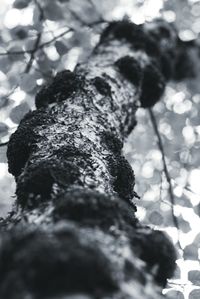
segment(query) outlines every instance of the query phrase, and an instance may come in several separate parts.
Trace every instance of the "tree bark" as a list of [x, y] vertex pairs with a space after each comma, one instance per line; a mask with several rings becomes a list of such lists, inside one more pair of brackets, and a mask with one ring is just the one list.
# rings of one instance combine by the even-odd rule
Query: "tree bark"
[[186, 47], [178, 40], [176, 31], [173, 27], [161, 21], [157, 21], [140, 26], [125, 21], [111, 23], [104, 31], [98, 44], [87, 62], [77, 65], [75, 72], [65, 71], [57, 74], [51, 82], [43, 87], [36, 97], [36, 110], [27, 114], [21, 122], [16, 132], [10, 138], [7, 154], [10, 172], [15, 176], [17, 184], [16, 197], [16, 205], [10, 216], [1, 223], [0, 272], [0, 297], [8, 299], [43, 298], [115, 298], [149, 299], [162, 297], [161, 292], [166, 280], [174, 273], [176, 254], [173, 246], [164, 233], [142, 226], [135, 217], [136, 206], [133, 199], [138, 196], [134, 191], [134, 173], [122, 153], [123, 143], [136, 124], [135, 113], [138, 107], [151, 107], [160, 99], [167, 81], [172, 78], [183, 78], [191, 67], [187, 56], [184, 72], [177, 67], [182, 53], [188, 56]]

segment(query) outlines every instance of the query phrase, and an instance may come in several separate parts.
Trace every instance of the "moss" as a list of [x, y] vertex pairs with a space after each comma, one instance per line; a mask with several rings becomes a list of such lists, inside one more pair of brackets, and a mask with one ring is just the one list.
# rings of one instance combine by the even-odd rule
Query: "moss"
[[166, 22], [165, 25], [162, 19], [162, 24], [160, 24], [159, 29], [159, 33], [160, 37], [167, 39], [169, 39], [171, 36], [170, 28], [168, 26], [170, 25], [166, 26]]
[[128, 56], [125, 56], [116, 61], [116, 65], [119, 69], [121, 74], [133, 84], [137, 87], [140, 83], [142, 78], [142, 73], [140, 65], [137, 60], [132, 57]]
[[125, 39], [129, 42], [131, 43], [135, 42], [135, 45], [139, 43], [144, 46], [145, 40], [144, 36], [145, 36], [141, 26], [139, 26], [126, 20], [122, 21], [117, 21], [111, 22], [109, 26], [105, 29], [101, 36], [101, 42], [103, 42], [113, 37], [119, 39]]
[[128, 21], [113, 21], [108, 25], [102, 33], [101, 36], [101, 40], [99, 41], [103, 42], [108, 39], [112, 36], [119, 38], [125, 38], [129, 39], [130, 37], [130, 33], [135, 27], [135, 29], [139, 27]]
[[32, 145], [34, 141], [34, 137], [33, 136], [27, 128], [27, 130], [20, 128], [11, 136], [8, 146], [7, 150], [8, 166], [8, 171], [16, 177], [19, 176], [23, 169], [29, 157], [30, 153], [32, 149]]
[[133, 122], [127, 123], [127, 134], [129, 135], [133, 130], [137, 124], [137, 121], [135, 117], [134, 117], [132, 121]]
[[113, 177], [114, 181], [113, 182], [114, 191], [117, 192], [120, 197], [125, 199], [130, 200], [132, 199], [134, 195], [134, 190], [133, 192], [135, 180], [134, 173], [130, 165], [126, 159], [123, 156], [117, 155], [108, 158], [108, 163], [110, 170], [110, 172]]
[[196, 76], [194, 63], [191, 57], [190, 49], [195, 49], [196, 45], [195, 41], [183, 42], [178, 37], [178, 33], [176, 29], [172, 23], [168, 23], [161, 19], [158, 19], [154, 21], [155, 26], [148, 28], [147, 34], [153, 38], [160, 48], [160, 58], [156, 56], [156, 60], [160, 62], [161, 72], [167, 80], [174, 78], [173, 79], [179, 80], [187, 78], [192, 78]]
[[[155, 39], [159, 42], [162, 40], [171, 40], [173, 37], [176, 30], [173, 24], [174, 23], [169, 23], [165, 21], [161, 18], [158, 18], [154, 20], [154, 26], [150, 26], [149, 28], [147, 23], [147, 26], [148, 34], [152, 35], [154, 38]], [[173, 45], [169, 45], [170, 47]]]
[[[74, 227], [66, 222], [65, 225], [55, 227], [55, 229], [46, 231], [32, 228], [26, 229], [16, 229], [10, 232], [1, 247], [0, 275], [1, 279], [0, 292], [1, 298], [16, 298], [15, 295], [25, 291], [33, 296], [33, 298], [46, 298], [73, 293], [83, 293], [85, 292], [91, 294], [115, 292], [118, 288], [109, 260], [100, 249], [96, 243], [88, 240], [88, 234], [86, 230], [84, 233], [84, 243], [81, 236]], [[12, 270], [9, 266], [12, 265]]]
[[162, 55], [160, 61], [161, 67], [161, 71], [164, 77], [167, 81], [171, 79], [173, 77], [174, 67], [173, 63], [174, 61], [170, 56], [168, 53], [166, 53]]
[[29, 205], [30, 206], [36, 206], [38, 203], [38, 195], [39, 197], [39, 201], [46, 201], [51, 197], [53, 184], [55, 183], [61, 188], [67, 187], [77, 181], [80, 175], [77, 166], [72, 163], [67, 161], [55, 160], [47, 160], [35, 163], [27, 167], [26, 171], [18, 178], [16, 194], [17, 194], [18, 202], [23, 206]]
[[[124, 271], [125, 279], [129, 280], [134, 277], [135, 282], [136, 281], [139, 281], [143, 287], [145, 287], [147, 282], [146, 278], [145, 273], [140, 271], [136, 271], [134, 263], [133, 263], [129, 260], [125, 260], [124, 267]], [[134, 296], [133, 298], [131, 295], [131, 298], [126, 298], [129, 299], [133, 299], [137, 298]]]
[[109, 84], [105, 81], [106, 80], [100, 77], [95, 77], [92, 81], [92, 82], [96, 88], [99, 93], [104, 96], [109, 96], [110, 98], [111, 94], [111, 88]]
[[28, 159], [31, 152], [34, 148], [34, 146], [38, 138], [34, 132], [34, 129], [38, 126], [45, 125], [53, 123], [53, 119], [49, 116], [47, 112], [43, 110], [35, 111], [27, 113], [20, 123], [18, 128], [15, 133], [12, 134], [8, 144], [7, 153], [9, 172], [16, 176], [16, 177], [21, 173], [24, 166]]
[[196, 75], [196, 65], [194, 65], [194, 62], [192, 58], [192, 54], [190, 52], [191, 48], [195, 47], [193, 46], [195, 45], [191, 42], [183, 42], [179, 40], [179, 42], [176, 55], [176, 59], [174, 69], [174, 79], [177, 80], [181, 80], [187, 78], [194, 78]]
[[[146, 29], [144, 25], [137, 25], [130, 22], [126, 20], [122, 21], [118, 21], [112, 22], [110, 24], [104, 31], [101, 38], [100, 43], [103, 43], [111, 39], [126, 39], [132, 46], [136, 50], [144, 50], [146, 53], [157, 61], [158, 69], [160, 69], [160, 73], [164, 76], [166, 80], [170, 80], [172, 77], [177, 80], [179, 80], [188, 77], [195, 77], [195, 70], [194, 65], [191, 58], [188, 50], [193, 47], [194, 49], [195, 45], [194, 42], [183, 42], [175, 37], [176, 31], [173, 25], [167, 23], [159, 19], [154, 22], [155, 26]], [[130, 73], [129, 69], [127, 73]]]
[[161, 73], [158, 68], [151, 63], [145, 67], [144, 72], [142, 85], [142, 89], [141, 87], [142, 92], [140, 98], [141, 105], [143, 108], [147, 108], [151, 107], [159, 100], [162, 95], [164, 91], [165, 85], [165, 81]]
[[83, 226], [84, 225], [92, 227], [96, 226], [100, 227], [106, 231], [113, 225], [121, 229], [125, 230], [126, 226], [130, 225], [135, 228], [137, 221], [134, 214], [134, 210], [129, 207], [131, 206], [116, 197], [107, 196], [96, 191], [87, 190], [79, 189], [74, 189], [67, 193], [65, 193], [55, 200], [54, 218], [56, 222], [63, 219], [67, 219], [75, 221], [79, 223]]
[[143, 29], [142, 25], [137, 25], [128, 21], [129, 20], [125, 20], [121, 21], [117, 21], [111, 22], [109, 26], [105, 29], [101, 36], [100, 44], [112, 38], [121, 39], [125, 39], [130, 43], [132, 44], [133, 48], [137, 50], [141, 49], [151, 56], [159, 56], [160, 54], [160, 50], [158, 45], [151, 35], [146, 34], [144, 30]]
[[37, 108], [48, 106], [48, 104], [56, 102], [60, 102], [65, 100], [70, 97], [73, 93], [79, 90], [83, 87], [84, 83], [84, 78], [77, 75], [75, 73], [68, 70], [67, 70], [60, 72], [53, 78], [51, 82], [43, 86], [36, 96], [35, 102]]
[[142, 227], [144, 228], [138, 230], [135, 234], [130, 235], [131, 241], [135, 252], [137, 252], [138, 256], [147, 263], [147, 268], [151, 271], [155, 265], [158, 267], [154, 276], [156, 282], [164, 287], [166, 285], [167, 279], [172, 277], [175, 269], [176, 253], [173, 245], [166, 235], [162, 232], [153, 230], [147, 227]]
[[112, 132], [108, 131], [101, 133], [101, 142], [104, 147], [106, 145], [107, 148], [115, 154], [120, 154], [123, 147], [123, 143], [122, 142], [116, 134]]

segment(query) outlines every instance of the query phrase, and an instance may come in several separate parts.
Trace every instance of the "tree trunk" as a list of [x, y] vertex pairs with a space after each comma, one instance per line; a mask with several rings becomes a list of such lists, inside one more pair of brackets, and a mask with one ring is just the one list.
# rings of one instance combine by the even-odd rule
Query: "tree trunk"
[[173, 246], [163, 233], [141, 225], [135, 217], [136, 206], [133, 198], [138, 196], [134, 191], [134, 173], [122, 153], [123, 142], [136, 124], [135, 112], [139, 106], [150, 107], [158, 101], [162, 94], [167, 80], [186, 75], [178, 67], [181, 54], [187, 52], [181, 44], [173, 27], [160, 21], [141, 26], [137, 26], [126, 21], [112, 23], [104, 30], [99, 43], [86, 63], [78, 64], [74, 72], [66, 71], [61, 72], [36, 95], [36, 110], [27, 114], [21, 122], [18, 129], [11, 137], [8, 148], [9, 171], [15, 176], [17, 183], [17, 198], [16, 205], [10, 216], [1, 223], [0, 272], [0, 297], [8, 299], [43, 298], [112, 298], [153, 299], [162, 297], [161, 292], [167, 280], [174, 272], [176, 255]]

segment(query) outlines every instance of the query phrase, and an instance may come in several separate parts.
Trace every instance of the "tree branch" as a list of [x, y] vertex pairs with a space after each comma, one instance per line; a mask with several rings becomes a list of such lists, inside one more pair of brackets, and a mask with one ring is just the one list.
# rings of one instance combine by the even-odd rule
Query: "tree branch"
[[[167, 182], [169, 187], [168, 190], [169, 196], [171, 203], [171, 209], [173, 222], [178, 231], [178, 235], [180, 230], [180, 229], [178, 221], [176, 216], [175, 215], [174, 207], [175, 205], [175, 199], [172, 186], [171, 179], [168, 169], [166, 161], [164, 149], [161, 137], [159, 132], [157, 123], [156, 118], [151, 108], [149, 108], [149, 113], [152, 125], [155, 133], [157, 137], [157, 143], [162, 156], [163, 168]], [[181, 250], [183, 250], [179, 239], [178, 240], [178, 245]]]

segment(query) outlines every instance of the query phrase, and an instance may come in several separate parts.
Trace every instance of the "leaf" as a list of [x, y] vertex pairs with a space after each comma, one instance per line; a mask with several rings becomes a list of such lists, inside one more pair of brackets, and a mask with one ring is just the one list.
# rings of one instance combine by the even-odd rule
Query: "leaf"
[[60, 41], [56, 41], [55, 44], [56, 49], [59, 55], [61, 56], [67, 53], [69, 49], [68, 48], [65, 44], [64, 42]]
[[[92, 23], [99, 20], [100, 16], [99, 11], [96, 7], [96, 4], [97, 1], [93, 1], [96, 3], [92, 6], [92, 1], [86, 1], [74, 0], [68, 2], [68, 10], [72, 12], [72, 15], [75, 23], [76, 22], [78, 21], [79, 24]], [[107, 1], [107, 8], [109, 5], [111, 0], [109, 1]], [[102, 1], [100, 1], [100, 6], [102, 6]]]
[[187, 233], [190, 232], [191, 228], [190, 223], [188, 221], [184, 220], [182, 216], [179, 216], [178, 218], [179, 226], [181, 230], [183, 233]]
[[196, 290], [192, 290], [189, 295], [189, 299], [199, 299], [200, 297], [200, 289], [194, 289]]
[[17, 52], [20, 54], [13, 54], [8, 56], [9, 60], [12, 62], [19, 61], [20, 59], [20, 61], [24, 59], [25, 56], [24, 55], [22, 46], [17, 45], [13, 45], [7, 49], [9, 50], [7, 51], [12, 52]]
[[184, 299], [184, 297], [183, 293], [179, 292], [181, 291], [174, 290], [170, 290], [172, 291], [167, 292], [166, 297], [166, 299]]
[[7, 163], [7, 157], [6, 153], [7, 149], [7, 146], [1, 146], [0, 149], [0, 163]]
[[83, 47], [88, 48], [91, 44], [91, 34], [90, 30], [84, 28], [84, 29], [79, 28], [81, 29], [75, 32], [70, 40], [73, 46], [80, 47], [80, 46]]
[[37, 58], [36, 56], [37, 66], [41, 73], [43, 77], [44, 79], [45, 77], [45, 75], [50, 76], [52, 75], [52, 70], [56, 68], [53, 67], [53, 63], [48, 57], [44, 51], [40, 51], [38, 54]]
[[179, 266], [177, 264], [176, 267], [173, 277], [173, 279], [180, 279], [181, 275], [181, 271]]
[[35, 36], [34, 38], [30, 38], [28, 39], [24, 42], [24, 46], [26, 51], [32, 51], [34, 49], [36, 41], [36, 40]]
[[8, 130], [8, 126], [5, 124], [1, 122], [0, 123], [0, 138], [6, 135], [7, 135]]
[[163, 216], [157, 211], [153, 211], [149, 214], [148, 218], [151, 223], [152, 224], [158, 226], [162, 225], [164, 221]]
[[[7, 73], [7, 79], [9, 83], [11, 88], [16, 88], [14, 87], [18, 85], [19, 78], [18, 77], [18, 72], [16, 72], [15, 66], [16, 68], [16, 63], [13, 68], [12, 68], [10, 72]], [[19, 71], [19, 68], [18, 69]]]
[[13, 7], [19, 9], [23, 9], [27, 7], [29, 5], [30, 1], [31, 0], [15, 0], [14, 5], [13, 3]]
[[56, 1], [51, 1], [50, 3], [48, 0], [44, 8], [45, 13], [45, 17], [50, 20], [55, 21], [61, 20], [63, 17], [63, 12], [62, 8], [58, 2]]
[[182, 206], [180, 207], [184, 207], [193, 208], [192, 204], [189, 198], [183, 195], [179, 198], [177, 196], [176, 199], [176, 204]]
[[9, 103], [9, 99], [6, 97], [2, 97], [0, 100], [0, 108], [2, 108], [8, 105]]
[[191, 260], [198, 260], [198, 246], [197, 246], [193, 244], [189, 245], [184, 248], [184, 254], [183, 252], [184, 259]]
[[21, 40], [25, 39], [28, 35], [28, 31], [30, 30], [30, 26], [24, 26], [18, 25], [20, 26], [17, 26], [10, 30], [10, 33], [12, 37], [16, 39], [17, 37], [20, 41]]
[[188, 280], [190, 280], [194, 285], [199, 286], [200, 286], [200, 271], [196, 270], [192, 270], [188, 272]]
[[1, 56], [0, 59], [0, 70], [6, 74], [10, 69], [11, 68], [11, 64], [8, 55], [7, 57], [3, 56]]
[[19, 124], [19, 123], [26, 113], [30, 111], [30, 107], [29, 106], [26, 102], [22, 102], [21, 104], [13, 108], [10, 114], [10, 117], [13, 122]]
[[[40, 32], [42, 31], [42, 25], [41, 16], [41, 12], [38, 6], [35, 6], [33, 12], [33, 28]], [[44, 20], [46, 16], [44, 13], [42, 17]]]
[[26, 92], [30, 92], [31, 91], [35, 88], [36, 84], [36, 81], [34, 76], [30, 74], [25, 74], [21, 75], [19, 84], [20, 88]]
[[195, 245], [199, 246], [200, 242], [200, 233], [198, 234], [197, 234], [193, 242]]

